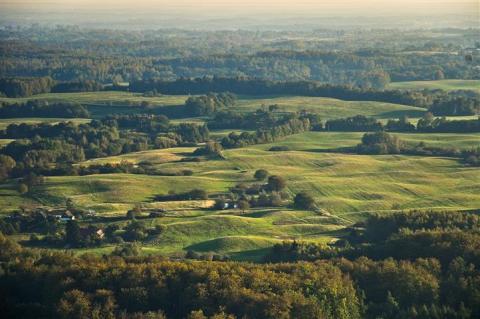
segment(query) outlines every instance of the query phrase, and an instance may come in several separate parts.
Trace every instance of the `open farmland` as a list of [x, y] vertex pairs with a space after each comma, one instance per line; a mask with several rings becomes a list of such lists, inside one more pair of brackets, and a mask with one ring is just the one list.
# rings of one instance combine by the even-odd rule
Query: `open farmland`
[[397, 82], [393, 82], [389, 84], [389, 88], [396, 89], [420, 89], [443, 90], [447, 91], [464, 90], [471, 90], [480, 93], [480, 80], [438, 80], [434, 81], [417, 81]]

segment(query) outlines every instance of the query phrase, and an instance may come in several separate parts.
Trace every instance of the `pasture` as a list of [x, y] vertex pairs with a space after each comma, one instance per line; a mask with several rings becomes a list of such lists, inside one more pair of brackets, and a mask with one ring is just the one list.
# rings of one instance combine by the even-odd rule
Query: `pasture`
[[325, 120], [337, 118], [349, 117], [359, 115], [369, 116], [381, 119], [396, 118], [404, 116], [413, 117], [420, 117], [425, 113], [425, 109], [404, 105], [378, 102], [368, 101], [347, 101], [330, 98], [316, 97], [294, 96], [268, 97], [265, 98], [241, 96], [237, 104], [238, 109], [246, 111], [254, 111], [262, 106], [277, 105], [280, 111], [289, 112], [296, 112], [304, 110], [310, 112], [319, 114]]
[[[195, 148], [179, 148], [147, 151], [91, 160], [78, 164], [86, 166], [93, 164], [119, 163], [123, 160], [134, 163], [149, 162], [156, 168], [172, 172], [187, 169], [193, 171], [193, 176], [160, 176], [117, 174], [78, 176], [47, 177], [45, 184], [36, 188], [30, 198], [45, 205], [62, 205], [68, 197], [81, 207], [92, 208], [108, 214], [123, 213], [137, 202], [151, 202], [152, 196], [174, 190], [179, 192], [200, 188], [214, 194], [225, 192], [237, 183], [254, 183], [253, 174], [256, 169], [265, 168], [272, 174], [281, 175], [287, 179], [287, 190], [291, 196], [301, 191], [308, 191], [314, 195], [320, 207], [337, 215], [348, 215], [355, 219], [355, 213], [390, 210], [394, 207], [403, 209], [424, 208], [473, 208], [480, 205], [479, 187], [480, 169], [463, 166], [457, 159], [396, 155], [375, 156], [335, 153], [331, 151], [337, 148], [354, 146], [359, 143], [362, 133], [309, 132], [291, 136], [279, 142], [224, 151], [225, 160], [207, 160], [199, 162], [181, 162], [183, 158], [188, 157]], [[466, 149], [477, 146], [480, 134], [395, 134], [405, 141], [414, 145], [422, 140], [428, 145]], [[12, 198], [20, 197], [15, 191], [6, 187], [3, 191], [0, 207], [3, 212], [16, 208], [11, 206]], [[274, 152], [268, 150], [274, 145], [288, 146], [290, 151]]]
[[[360, 115], [370, 116], [381, 119], [398, 118], [403, 116], [414, 117], [420, 117], [425, 113], [425, 109], [405, 105], [368, 101], [346, 101], [330, 98], [295, 96], [260, 97], [245, 96], [239, 96], [237, 103], [233, 108], [238, 111], [249, 112], [274, 104], [279, 105], [279, 112], [297, 112], [303, 110], [319, 114], [324, 119], [339, 118]], [[143, 102], [149, 102], [148, 109], [155, 109], [165, 107], [173, 107], [183, 105], [188, 96], [184, 95], [163, 95], [156, 97], [145, 97], [141, 94], [127, 92], [103, 91], [101, 92], [66, 93], [52, 93], [36, 95], [32, 98], [0, 98], [0, 102], [15, 103], [22, 103], [29, 99], [44, 100], [55, 102], [63, 101], [68, 102], [77, 102], [87, 107], [95, 119], [110, 114], [142, 112], [138, 105]], [[187, 121], [197, 121], [200, 119], [192, 118]]]
[[[173, 173], [183, 170], [192, 170], [193, 176], [172, 176], [125, 174], [111, 174], [80, 176], [46, 176], [44, 184], [33, 187], [28, 194], [20, 195], [16, 182], [0, 185], [0, 213], [5, 214], [21, 207], [50, 206], [64, 206], [68, 198], [77, 206], [94, 210], [101, 216], [120, 217], [140, 203], [146, 209], [165, 209], [166, 217], [143, 220], [147, 226], [164, 225], [163, 233], [142, 244], [142, 254], [182, 255], [189, 250], [204, 253], [212, 252], [229, 255], [233, 259], [258, 261], [266, 254], [271, 246], [286, 240], [302, 240], [326, 244], [344, 234], [344, 228], [372, 213], [387, 213], [399, 210], [422, 209], [471, 209], [480, 207], [480, 170], [466, 166], [451, 158], [392, 155], [375, 156], [338, 153], [335, 149], [356, 146], [361, 140], [363, 132], [308, 132], [289, 136], [272, 144], [257, 145], [224, 151], [225, 160], [205, 159], [199, 162], [186, 161], [197, 147], [183, 147], [139, 152], [89, 160], [78, 164], [84, 166], [128, 161], [134, 164], [147, 163], [159, 171]], [[297, 112], [303, 110], [317, 113], [325, 120], [359, 115], [371, 116], [383, 121], [405, 115], [417, 119], [425, 113], [424, 109], [401, 105], [376, 102], [352, 102], [326, 98], [285, 96], [277, 97], [256, 97], [240, 96], [235, 108], [245, 113], [274, 104], [279, 106], [278, 112]], [[267, 169], [271, 175], [280, 175], [287, 180], [286, 192], [290, 203], [297, 192], [306, 191], [315, 197], [318, 209], [313, 211], [295, 211], [290, 204], [277, 208], [252, 208], [244, 212], [237, 209], [215, 211], [211, 209], [214, 197], [228, 195], [230, 188], [240, 183], [249, 185], [259, 183], [252, 176], [257, 169]], [[139, 107], [131, 108], [133, 104], [148, 100], [152, 107], [174, 107], [183, 104], [187, 96], [164, 96], [149, 98], [126, 92], [95, 92], [93, 93], [45, 94], [34, 97], [38, 99], [74, 101], [87, 105], [95, 118], [111, 113], [126, 112], [139, 112]], [[425, 145], [468, 149], [479, 145], [480, 134], [453, 134], [393, 133], [412, 146], [424, 141]], [[172, 191], [179, 193], [189, 191], [196, 188], [209, 192], [210, 200], [157, 202], [154, 195], [164, 195]], [[85, 123], [90, 119], [23, 118], [0, 120], [0, 130], [12, 123], [57, 123], [64, 120]], [[98, 248], [80, 249], [75, 253], [109, 253], [114, 247], [106, 245]], [[204, 118], [172, 119], [172, 123], [190, 122], [203, 123]], [[212, 138], [221, 138], [233, 130], [211, 131]], [[273, 152], [268, 150], [273, 146], [287, 146], [287, 151]], [[10, 141], [2, 139], [0, 146]]]
[[388, 88], [393, 89], [431, 89], [429, 90], [439, 89], [447, 91], [464, 90], [471, 90], [480, 93], [480, 80], [437, 80], [435, 81], [419, 81], [397, 82], [393, 82], [388, 85]]

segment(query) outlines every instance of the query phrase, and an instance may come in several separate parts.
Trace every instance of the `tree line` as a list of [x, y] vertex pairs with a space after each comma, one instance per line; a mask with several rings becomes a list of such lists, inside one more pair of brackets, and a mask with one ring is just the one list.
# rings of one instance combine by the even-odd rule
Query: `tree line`
[[461, 158], [463, 163], [472, 166], [480, 166], [480, 147], [462, 150], [454, 147], [447, 148], [445, 147], [440, 147], [428, 146], [421, 142], [416, 145], [409, 145], [395, 136], [385, 132], [375, 132], [373, 133], [366, 133], [363, 135], [361, 143], [354, 148], [359, 154], [373, 154], [377, 155], [386, 154], [402, 154], [426, 156], [436, 156]]
[[475, 133], [480, 132], [480, 117], [477, 119], [449, 120], [444, 117], [436, 118], [431, 113], [427, 112], [417, 123], [417, 125], [410, 123], [408, 117], [403, 117], [397, 120], [393, 119], [388, 120], [387, 124], [385, 125], [376, 119], [360, 115], [352, 117], [328, 120], [324, 125], [318, 123], [315, 130], [320, 131], [351, 131], [355, 132], [376, 131], [405, 132], [448, 133]]
[[[18, 138], [0, 150], [5, 163], [9, 163], [4, 170], [9, 176], [21, 176], [31, 171], [42, 170], [50, 170], [55, 163], [64, 164], [80, 162], [86, 159], [116, 155], [145, 150], [152, 148], [162, 148], [180, 145], [193, 145], [208, 140], [209, 132], [207, 127], [194, 124], [183, 123], [178, 125], [172, 125], [168, 123], [168, 119], [163, 116], [150, 116], [132, 115], [128, 116], [112, 117], [101, 120], [94, 120], [89, 123], [77, 125], [70, 122], [64, 122], [53, 125], [43, 124], [10, 124], [2, 135], [7, 138]], [[136, 126], [140, 122], [146, 125], [138, 125], [139, 130], [129, 129], [133, 122]], [[144, 130], [151, 134], [144, 135]]]
[[143, 92], [155, 90], [164, 94], [204, 94], [210, 92], [231, 92], [235, 94], [251, 95], [255, 96], [262, 95], [292, 95], [335, 98], [352, 101], [374, 101], [408, 105], [426, 108], [439, 115], [471, 115], [479, 113], [479, 98], [477, 94], [463, 91], [447, 92], [439, 90], [383, 90], [342, 85], [334, 85], [311, 81], [277, 81], [265, 79], [244, 77], [235, 77], [229, 78], [213, 76], [215, 77], [189, 78], [183, 78], [172, 81], [156, 79], [132, 81], [129, 86], [129, 90], [133, 92]]
[[190, 97], [186, 100], [185, 105], [186, 109], [191, 112], [193, 116], [199, 116], [210, 115], [235, 104], [236, 100], [236, 96], [228, 92], [216, 94], [212, 93], [208, 93], [207, 95], [194, 97]]
[[0, 78], [0, 93], [10, 98], [27, 97], [43, 93], [62, 93], [83, 92], [100, 91], [104, 89], [105, 86], [93, 80], [80, 80], [65, 82], [58, 82], [54, 80], [49, 76], [44, 76], [42, 77], [22, 77]]
[[6, 103], [0, 103], [0, 117], [5, 118], [37, 117], [53, 117], [76, 118], [89, 118], [91, 113], [83, 106], [77, 103], [61, 102], [54, 102], [54, 103], [38, 100], [30, 100], [24, 103], [16, 103], [12, 104]]
[[284, 118], [276, 123], [271, 127], [263, 129], [260, 129], [253, 133], [247, 132], [243, 132], [239, 134], [235, 132], [233, 132], [221, 139], [221, 144], [223, 148], [236, 148], [250, 145], [274, 142], [280, 138], [290, 135], [308, 131], [311, 129], [310, 119], [305, 116], [292, 114], [291, 116]]

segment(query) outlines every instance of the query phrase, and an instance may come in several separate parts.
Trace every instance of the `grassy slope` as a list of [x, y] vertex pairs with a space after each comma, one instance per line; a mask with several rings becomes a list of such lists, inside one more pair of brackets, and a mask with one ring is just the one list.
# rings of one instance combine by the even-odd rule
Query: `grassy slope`
[[188, 96], [180, 95], [172, 96], [168, 95], [164, 95], [157, 97], [143, 97], [142, 94], [118, 91], [102, 91], [100, 92], [63, 93], [49, 93], [36, 95], [31, 97], [21, 98], [0, 98], [0, 101], [11, 103], [20, 103], [32, 99], [38, 100], [59, 101], [64, 101], [77, 102], [83, 104], [106, 104], [111, 103], [112, 105], [121, 104], [125, 105], [129, 102], [139, 103], [143, 101], [147, 101], [156, 106], [179, 105], [184, 103]]
[[15, 140], [11, 139], [0, 139], [0, 148], [1, 148], [6, 145], [7, 145], [11, 142]]
[[421, 81], [399, 82], [394, 82], [389, 85], [389, 88], [394, 89], [440, 89], [448, 91], [459, 90], [473, 90], [480, 93], [480, 80], [439, 80], [437, 81]]
[[[172, 177], [116, 174], [75, 177], [48, 177], [45, 185], [35, 188], [33, 197], [18, 196], [12, 185], [0, 187], [0, 206], [5, 211], [37, 200], [43, 204], [63, 205], [65, 198], [71, 198], [79, 205], [92, 208], [103, 214], [123, 214], [137, 202], [147, 202], [145, 206], [167, 208], [168, 217], [145, 221], [147, 225], [164, 224], [167, 228], [161, 236], [151, 239], [143, 249], [144, 254], [180, 254], [188, 250], [203, 252], [227, 253], [235, 259], [246, 260], [259, 260], [275, 242], [293, 239], [320, 242], [328, 242], [339, 235], [344, 224], [363, 218], [365, 211], [389, 211], [393, 208], [478, 208], [480, 204], [480, 170], [463, 166], [453, 159], [401, 156], [365, 156], [329, 153], [324, 152], [326, 148], [355, 145], [362, 133], [320, 133], [311, 132], [290, 137], [276, 144], [288, 145], [295, 150], [286, 152], [268, 152], [269, 145], [259, 145], [247, 148], [224, 151], [227, 161], [213, 160], [197, 163], [176, 161], [191, 149], [150, 151], [96, 160], [104, 162], [117, 162], [124, 158], [133, 161], [149, 160], [163, 169], [193, 169], [195, 175]], [[149, 202], [152, 196], [174, 189], [179, 192], [199, 187], [213, 193], [227, 191], [229, 187], [239, 182], [252, 182], [253, 172], [259, 168], [267, 168], [271, 173], [284, 176], [288, 181], [288, 192], [292, 195], [303, 190], [311, 192], [326, 212], [322, 214], [312, 212], [294, 211], [286, 208], [250, 210], [245, 214], [239, 211], [212, 211], [199, 209], [212, 204], [205, 202], [175, 202], [163, 203]], [[440, 143], [468, 146], [475, 137], [467, 135], [457, 136], [447, 134], [442, 138], [424, 134], [421, 139]], [[78, 251], [83, 252], [108, 253], [113, 247], [102, 247], [97, 249]]]
[[[285, 111], [299, 111], [303, 109], [320, 114], [324, 119], [337, 118], [357, 115], [359, 114], [384, 118], [399, 117], [405, 115], [412, 117], [421, 117], [424, 112], [424, 109], [402, 105], [377, 102], [371, 102], [365, 101], [359, 102], [317, 97], [288, 96], [276, 97], [258, 97], [240, 96], [238, 103], [234, 108], [241, 111], [252, 111], [260, 108], [262, 104], [267, 105], [277, 104]], [[110, 92], [105, 92], [67, 93], [57, 94], [53, 93], [37, 95], [27, 98], [0, 98], [0, 102], [4, 101], [9, 103], [24, 102], [29, 99], [34, 99], [54, 101], [65, 101], [76, 102], [87, 105], [94, 117], [101, 117], [108, 114], [121, 112], [122, 113], [128, 113], [133, 111], [132, 107], [128, 106], [129, 102], [138, 103], [142, 101], [148, 101], [154, 107], [172, 106], [183, 105], [188, 96], [183, 95], [175, 96], [165, 95], [158, 97], [144, 97], [140, 94], [125, 92]]]
[[336, 99], [318, 97], [288, 96], [283, 97], [257, 98], [241, 97], [237, 107], [241, 110], [250, 111], [257, 109], [262, 105], [270, 105], [277, 104], [282, 111], [296, 111], [305, 110], [317, 113], [321, 115], [323, 119], [339, 118], [357, 115], [373, 116], [379, 118], [385, 118], [400, 117], [404, 115], [411, 117], [421, 117], [425, 110], [420, 108], [396, 104], [378, 102], [360, 101], [344, 101]]
[[[60, 204], [69, 196], [78, 204], [106, 212], [123, 212], [136, 202], [149, 200], [151, 196], [174, 189], [178, 192], [195, 188], [203, 188], [211, 192], [227, 191], [228, 187], [239, 182], [253, 182], [252, 175], [257, 168], [265, 168], [274, 174], [285, 176], [288, 181], [288, 191], [292, 194], [305, 190], [312, 192], [322, 207], [336, 214], [342, 215], [365, 211], [390, 210], [394, 205], [403, 208], [423, 208], [430, 207], [471, 208], [480, 206], [479, 184], [480, 170], [463, 166], [454, 159], [410, 156], [364, 156], [349, 154], [326, 153], [325, 149], [356, 145], [362, 133], [330, 133], [311, 132], [292, 136], [275, 144], [291, 146], [292, 152], [269, 152], [270, 145], [262, 145], [225, 151], [226, 160], [211, 160], [197, 163], [177, 161], [193, 149], [189, 148], [174, 150], [156, 150], [96, 160], [88, 162], [117, 162], [123, 159], [136, 162], [148, 160], [164, 170], [192, 169], [194, 176], [172, 177], [116, 174], [75, 177], [49, 177], [46, 184], [36, 190], [34, 198], [45, 204]], [[427, 145], [471, 147], [477, 143], [479, 135], [459, 134], [399, 134], [402, 139], [415, 143], [421, 140], [426, 141]], [[15, 208], [8, 204], [18, 196], [12, 191], [4, 190], [0, 205], [3, 211]]]
[[[275, 144], [287, 146], [292, 150], [311, 151], [353, 146], [357, 145], [360, 141], [364, 133], [360, 132], [308, 132], [303, 134], [293, 135]], [[461, 149], [467, 149], [480, 146], [480, 133], [459, 134], [451, 133], [391, 133], [409, 144], [414, 145], [423, 141], [427, 146], [450, 147], [455, 147]]]
[[[191, 169], [195, 172], [194, 176], [169, 177], [117, 174], [76, 177], [48, 177], [45, 185], [35, 188], [32, 196], [19, 196], [13, 184], [0, 186], [0, 211], [8, 211], [20, 206], [31, 204], [61, 205], [70, 197], [79, 205], [92, 208], [104, 214], [123, 214], [137, 202], [148, 202], [145, 206], [167, 208], [168, 217], [147, 221], [150, 227], [158, 223], [168, 226], [160, 238], [154, 238], [142, 249], [145, 254], [175, 254], [190, 249], [201, 252], [229, 253], [233, 258], [245, 260], [258, 260], [271, 245], [282, 240], [299, 239], [326, 243], [340, 234], [343, 224], [362, 218], [364, 211], [390, 211], [392, 207], [409, 208], [472, 208], [480, 206], [480, 170], [462, 166], [452, 159], [397, 156], [366, 156], [326, 153], [326, 149], [358, 144], [362, 133], [320, 133], [311, 132], [288, 137], [274, 145], [288, 145], [293, 151], [276, 153], [267, 151], [272, 145], [261, 145], [225, 151], [226, 161], [177, 162], [194, 149], [183, 148], [142, 152], [88, 161], [83, 164], [128, 161], [135, 162], [148, 161], [165, 170]], [[314, 212], [295, 211], [288, 209], [271, 209], [251, 210], [245, 214], [238, 211], [226, 211], [216, 212], [199, 209], [212, 204], [207, 202], [178, 202], [160, 203], [150, 202], [152, 196], [174, 189], [179, 192], [199, 187], [213, 193], [227, 191], [230, 186], [240, 182], [252, 182], [253, 172], [259, 168], [267, 168], [271, 173], [285, 176], [288, 181], [288, 192], [292, 195], [305, 189], [313, 194], [321, 207], [332, 213], [320, 215]], [[321, 114], [324, 119], [360, 114], [385, 118], [403, 115], [420, 116], [423, 110], [406, 106], [372, 102], [350, 102], [321, 98], [287, 97], [256, 99], [242, 97], [238, 107], [242, 110], [255, 110], [261, 105], [279, 104], [286, 111], [310, 110]], [[479, 134], [399, 134], [402, 139], [415, 144], [422, 140], [431, 145], [467, 148], [478, 144]], [[140, 96], [122, 92], [101, 92], [38, 97], [63, 99], [70, 98], [83, 103], [102, 103], [130, 99], [149, 100]], [[180, 105], [186, 97], [164, 97], [154, 98], [159, 105]], [[118, 106], [99, 106], [99, 114], [117, 110]], [[102, 247], [84, 252], [108, 253], [113, 247]], [[221, 136], [226, 132], [214, 132]]]

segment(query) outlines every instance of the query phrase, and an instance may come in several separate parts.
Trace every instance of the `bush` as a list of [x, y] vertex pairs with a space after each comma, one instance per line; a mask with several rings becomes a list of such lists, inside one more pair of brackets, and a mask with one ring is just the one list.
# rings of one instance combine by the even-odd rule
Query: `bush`
[[20, 194], [26, 194], [29, 190], [27, 185], [23, 183], [20, 183], [18, 187], [18, 190]]
[[141, 248], [138, 244], [134, 243], [126, 243], [119, 246], [117, 246], [112, 253], [112, 255], [116, 256], [125, 257], [137, 256], [141, 253]]
[[283, 177], [277, 176], [270, 176], [268, 180], [268, 182], [267, 186], [268, 190], [273, 191], [279, 192], [280, 191], [286, 187], [286, 182]]
[[315, 204], [315, 201], [313, 197], [309, 194], [305, 192], [301, 192], [296, 195], [294, 199], [294, 207], [298, 209], [304, 209], [308, 210], [313, 208]]
[[377, 132], [373, 133], [367, 133], [363, 135], [362, 139], [362, 143], [357, 146], [357, 151], [362, 154], [397, 154], [401, 152], [404, 147], [403, 142], [396, 137], [385, 132]]
[[267, 170], [263, 169], [258, 169], [254, 174], [254, 178], [258, 180], [263, 180], [267, 178], [269, 174]]
[[246, 212], [244, 211], [250, 208], [250, 205], [248, 201], [244, 200], [239, 200], [237, 204], [238, 204], [238, 208], [244, 212]]

